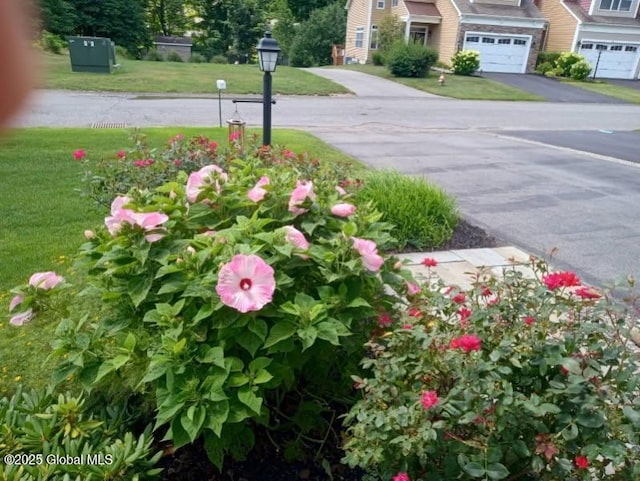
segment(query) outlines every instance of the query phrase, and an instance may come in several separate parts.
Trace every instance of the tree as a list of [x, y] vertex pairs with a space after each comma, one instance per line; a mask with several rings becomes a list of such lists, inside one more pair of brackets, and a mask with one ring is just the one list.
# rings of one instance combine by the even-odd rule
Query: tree
[[336, 2], [325, 7], [314, 11], [309, 18], [298, 29], [291, 50], [291, 65], [301, 67], [308, 67], [314, 65], [327, 65], [331, 63], [331, 56], [332, 44], [344, 44], [346, 25], [346, 12], [341, 2]]
[[288, 0], [288, 5], [297, 21], [304, 21], [308, 19], [314, 11], [334, 4], [339, 4], [343, 9], [345, 4], [344, 0]]
[[115, 43], [122, 46], [130, 52], [138, 54], [141, 49], [150, 45], [151, 41], [145, 20], [145, 12], [143, 7], [142, 0], [102, 0], [98, 2], [91, 0], [68, 0], [75, 8], [78, 19], [76, 33], [83, 35], [105, 37], [111, 38]]
[[148, 5], [146, 10], [148, 23], [152, 34], [157, 35], [171, 36], [176, 35], [183, 35], [188, 27], [190, 20], [185, 13], [184, 7], [185, 2], [181, 0], [148, 0]]
[[78, 20], [75, 9], [73, 4], [66, 0], [40, 0], [40, 17], [42, 21], [43, 28], [51, 33], [62, 36], [68, 35], [72, 35], [75, 31]]
[[380, 52], [384, 54], [387, 53], [396, 42], [403, 39], [403, 24], [397, 15], [385, 15], [380, 21], [378, 25], [378, 34], [379, 44], [378, 48]]
[[294, 15], [288, 5], [287, 0], [274, 0], [269, 17], [275, 21], [272, 31], [274, 37], [278, 42], [281, 49], [281, 55], [284, 59], [289, 57], [291, 49], [296, 33], [297, 27]]

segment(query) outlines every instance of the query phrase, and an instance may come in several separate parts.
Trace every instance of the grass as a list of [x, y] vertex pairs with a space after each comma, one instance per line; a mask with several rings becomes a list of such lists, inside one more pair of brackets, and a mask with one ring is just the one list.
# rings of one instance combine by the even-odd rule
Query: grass
[[[121, 66], [112, 74], [75, 73], [71, 71], [69, 55], [58, 55], [42, 52], [41, 59], [43, 70], [42, 87], [58, 89], [129, 92], [180, 93], [218, 93], [215, 85], [216, 79], [225, 79], [227, 86], [226, 94], [261, 94], [263, 87], [263, 75], [257, 65], [204, 64], [172, 62], [158, 62], [117, 59]], [[280, 65], [273, 77], [273, 93], [285, 95], [327, 95], [343, 93], [350, 93], [347, 89], [329, 80], [317, 76], [303, 70]]]
[[607, 83], [599, 80], [593, 81], [590, 80], [582, 81], [564, 80], [563, 81], [573, 86], [597, 93], [621, 99], [633, 103], [640, 103], [640, 90]]
[[[83, 231], [102, 224], [106, 212], [98, 210], [74, 190], [80, 187], [81, 166], [72, 159], [72, 151], [83, 148], [91, 158], [114, 157], [119, 149], [128, 147], [130, 131], [123, 129], [38, 129], [17, 129], [0, 141], [0, 178], [2, 182], [2, 193], [0, 223], [0, 311], [6, 314], [10, 295], [7, 289], [26, 283], [32, 272], [54, 270], [72, 280], [72, 273], [68, 271], [73, 254], [84, 241]], [[50, 350], [49, 345], [55, 325], [37, 319], [20, 329], [10, 325], [6, 315], [0, 323], [0, 395], [12, 393], [19, 381], [28, 387], [43, 386], [48, 379], [49, 372], [43, 363]], [[275, 130], [273, 134], [274, 144], [285, 145], [294, 152], [309, 152], [327, 162], [345, 159], [345, 155], [307, 133], [291, 130]], [[226, 142], [227, 129], [213, 128], [173, 128], [141, 129], [147, 135], [151, 145], [162, 146], [173, 134], [182, 133], [186, 136], [205, 135], [221, 144]]]
[[445, 73], [446, 80], [444, 86], [439, 85], [438, 80], [440, 74], [432, 70], [426, 78], [399, 78], [391, 75], [385, 66], [365, 65], [346, 65], [340, 67], [359, 71], [397, 82], [416, 89], [442, 96], [470, 100], [501, 100], [524, 101], [535, 101], [544, 100], [544, 98], [501, 83], [485, 78], [469, 76], [459, 76]]

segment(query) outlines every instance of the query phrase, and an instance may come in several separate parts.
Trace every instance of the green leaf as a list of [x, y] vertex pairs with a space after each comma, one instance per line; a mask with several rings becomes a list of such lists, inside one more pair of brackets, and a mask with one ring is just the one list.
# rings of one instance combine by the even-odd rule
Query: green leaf
[[222, 472], [225, 453], [224, 444], [220, 438], [220, 434], [215, 434], [215, 435], [210, 432], [205, 432], [205, 449], [207, 453], [208, 458], [214, 465], [218, 470], [218, 472]]
[[146, 298], [151, 287], [152, 283], [152, 278], [148, 276], [138, 276], [130, 279], [127, 285], [127, 289], [133, 303], [135, 307], [138, 307]]
[[562, 435], [564, 439], [568, 441], [576, 439], [578, 437], [579, 433], [578, 427], [574, 424], [572, 423], [566, 428], [562, 431]]
[[265, 383], [269, 381], [273, 378], [273, 375], [270, 373], [265, 369], [261, 369], [255, 373], [252, 384], [256, 385]]
[[261, 344], [266, 338], [268, 330], [268, 326], [264, 320], [259, 318], [252, 318], [249, 322], [247, 326], [248, 329], [259, 338]]
[[281, 341], [291, 338], [294, 334], [296, 330], [296, 325], [290, 322], [282, 321], [284, 322], [279, 322], [272, 327], [268, 337], [264, 343], [264, 347], [268, 348], [276, 344]]
[[241, 402], [255, 413], [260, 415], [260, 411], [262, 404], [262, 398], [256, 396], [253, 390], [250, 386], [244, 386], [238, 390], [238, 398]]
[[493, 480], [497, 481], [506, 478], [510, 474], [507, 468], [503, 465], [499, 463], [494, 463], [488, 465], [486, 469], [486, 475]]
[[210, 304], [206, 304], [201, 307], [196, 315], [192, 320], [193, 323], [196, 323], [211, 316], [212, 315], [214, 310], [212, 305]]
[[301, 341], [303, 346], [303, 350], [305, 350], [312, 346], [315, 342], [317, 338], [318, 332], [314, 326], [310, 326], [306, 328], [297, 330], [297, 334]]
[[150, 363], [147, 372], [141, 381], [140, 380], [139, 386], [144, 384], [155, 380], [164, 375], [167, 371], [167, 359], [157, 360], [153, 359]]
[[189, 435], [185, 429], [182, 425], [181, 421], [181, 417], [175, 417], [171, 423], [171, 439], [176, 449], [190, 443], [190, 439]]
[[354, 299], [347, 305], [348, 308], [367, 307], [371, 307], [371, 305], [364, 299], [360, 297], [358, 297]]
[[182, 426], [189, 437], [190, 441], [193, 443], [199, 434], [205, 419], [206, 411], [203, 406], [190, 406], [187, 411], [183, 411], [180, 420]]
[[344, 225], [342, 230], [344, 234], [345, 234], [347, 238], [351, 238], [357, 234], [357, 226], [354, 222], [349, 222]]
[[472, 477], [476, 478], [480, 478], [484, 476], [486, 472], [482, 465], [475, 462], [471, 462], [464, 465], [463, 470]]
[[181, 338], [180, 340], [173, 345], [172, 352], [176, 355], [181, 353], [184, 349], [186, 344], [187, 339], [185, 338]]
[[601, 413], [597, 412], [592, 412], [590, 413], [582, 413], [578, 415], [576, 419], [577, 423], [583, 426], [590, 428], [599, 428], [603, 426], [604, 422], [604, 417]]
[[249, 331], [244, 331], [236, 337], [237, 343], [249, 352], [252, 357], [253, 357], [259, 348], [263, 346], [263, 340], [255, 334]]
[[136, 339], [133, 333], [129, 332], [123, 344], [124, 348], [131, 353], [132, 353], [135, 348], [136, 343]]
[[640, 412], [635, 410], [629, 406], [625, 406], [624, 408], [623, 406], [623, 412], [624, 414], [631, 422], [635, 427], [640, 427]]
[[225, 370], [224, 355], [224, 351], [222, 347], [208, 347], [198, 356], [196, 358], [197, 361], [205, 364], [212, 364], [221, 368]]
[[206, 412], [206, 418], [204, 423], [204, 427], [209, 429], [214, 432], [216, 436], [220, 437], [223, 427], [229, 416], [229, 404], [227, 400], [217, 402], [208, 404]]
[[518, 439], [513, 442], [513, 450], [515, 454], [521, 457], [528, 457], [530, 456], [530, 452], [526, 444], [523, 440]]
[[227, 384], [230, 387], [238, 387], [243, 386], [249, 383], [249, 377], [243, 373], [233, 373], [229, 378]]

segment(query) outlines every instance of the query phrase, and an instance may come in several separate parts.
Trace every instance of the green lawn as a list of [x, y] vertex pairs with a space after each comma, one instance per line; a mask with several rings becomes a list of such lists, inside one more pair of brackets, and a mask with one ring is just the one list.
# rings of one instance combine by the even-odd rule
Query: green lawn
[[[17, 285], [26, 283], [32, 272], [54, 270], [72, 280], [74, 275], [69, 271], [72, 256], [84, 241], [83, 231], [101, 225], [106, 213], [97, 209], [76, 191], [80, 187], [81, 165], [73, 160], [72, 152], [83, 148], [91, 159], [115, 157], [118, 150], [129, 147], [129, 131], [122, 129], [38, 129], [19, 129], [0, 140], [0, 176], [3, 194], [0, 201], [0, 312], [5, 313], [0, 322], [0, 396], [12, 392], [19, 380], [27, 386], [43, 385], [49, 374], [42, 364], [47, 355], [54, 326], [37, 319], [22, 328], [17, 328], [8, 324], [8, 303], [11, 296], [8, 290]], [[310, 152], [324, 161], [340, 160], [348, 157], [309, 134], [292, 130], [275, 130], [273, 134], [274, 144], [286, 145], [293, 152]], [[205, 135], [221, 144], [226, 142], [227, 130], [218, 128], [173, 128], [142, 129], [147, 135], [152, 146], [163, 146], [171, 136], [181, 132], [186, 136]]]
[[433, 71], [425, 78], [399, 78], [391, 75], [385, 66], [364, 65], [346, 65], [337, 68], [348, 68], [394, 81], [424, 91], [443, 96], [461, 99], [480, 100], [499, 100], [530, 101], [545, 100], [541, 97], [495, 81], [479, 77], [445, 74], [445, 83], [443, 87], [437, 82], [441, 73]]
[[[121, 66], [112, 74], [72, 73], [68, 55], [56, 55], [49, 53], [41, 53], [43, 72], [42, 86], [55, 89], [86, 90], [128, 92], [187, 93], [217, 93], [216, 79], [225, 79], [227, 86], [226, 94], [258, 94], [263, 92], [263, 74], [256, 65], [202, 64], [171, 62], [158, 62], [117, 59]], [[273, 76], [273, 93], [285, 95], [326, 95], [344, 93], [350, 93], [347, 89], [331, 81], [297, 68], [279, 66]]]
[[562, 81], [570, 84], [570, 85], [597, 93], [621, 99], [633, 103], [640, 103], [640, 90], [637, 89], [624, 87], [608, 83], [600, 80], [593, 81], [589, 80], [583, 81], [564, 80]]

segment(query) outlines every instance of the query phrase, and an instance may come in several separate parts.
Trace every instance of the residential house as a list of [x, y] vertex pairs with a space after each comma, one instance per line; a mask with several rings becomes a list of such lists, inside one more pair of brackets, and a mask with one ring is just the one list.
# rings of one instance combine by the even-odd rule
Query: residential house
[[640, 36], [639, 0], [538, 0], [538, 6], [549, 21], [549, 27], [545, 37], [543, 46], [544, 50], [561, 52], [574, 51], [584, 55], [593, 68], [596, 77], [609, 78], [635, 79], [639, 78]]
[[186, 62], [190, 60], [193, 42], [190, 37], [158, 36], [154, 40], [154, 44], [156, 49], [163, 57], [166, 61], [168, 53], [173, 52], [178, 54], [182, 60]]
[[348, 0], [346, 6], [348, 13], [345, 53], [346, 63], [350, 61], [365, 63], [370, 61], [372, 52], [378, 48], [377, 25], [385, 15], [397, 15], [404, 24], [404, 39], [422, 42], [437, 49], [441, 61], [449, 63], [456, 52], [463, 49], [480, 51], [480, 70], [488, 72], [506, 72], [521, 73], [533, 71], [546, 24], [545, 19], [532, 0]]

